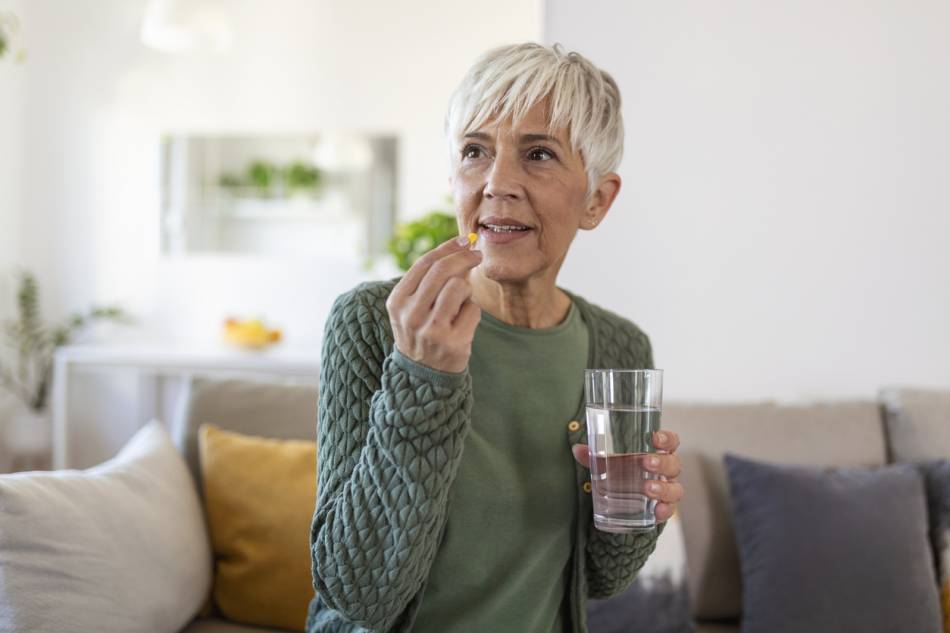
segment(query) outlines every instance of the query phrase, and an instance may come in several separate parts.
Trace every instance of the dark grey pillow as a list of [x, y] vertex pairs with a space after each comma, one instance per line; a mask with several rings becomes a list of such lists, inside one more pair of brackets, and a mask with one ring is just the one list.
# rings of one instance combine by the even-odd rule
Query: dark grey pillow
[[928, 535], [927, 504], [922, 474], [912, 465], [894, 465], [876, 468], [842, 468], [828, 469], [768, 464], [727, 454], [724, 458], [730, 486], [742, 576], [743, 633], [836, 633], [855, 631], [863, 633], [941, 633], [942, 626], [936, 579]]

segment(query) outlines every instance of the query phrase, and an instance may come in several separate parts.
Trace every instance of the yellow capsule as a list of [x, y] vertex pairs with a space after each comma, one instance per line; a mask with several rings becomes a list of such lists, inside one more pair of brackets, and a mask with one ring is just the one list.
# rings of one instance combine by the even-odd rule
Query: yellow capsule
[[471, 232], [468, 236], [468, 240], [470, 244], [474, 244], [477, 240], [478, 236], [477, 233]]

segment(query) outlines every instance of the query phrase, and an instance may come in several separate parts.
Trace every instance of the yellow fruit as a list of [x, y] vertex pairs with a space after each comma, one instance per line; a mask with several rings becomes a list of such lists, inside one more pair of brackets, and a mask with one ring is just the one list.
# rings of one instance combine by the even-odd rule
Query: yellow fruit
[[260, 319], [241, 320], [233, 318], [226, 318], [224, 325], [223, 338], [229, 342], [245, 347], [259, 348], [280, 341], [283, 333], [278, 329], [268, 329]]

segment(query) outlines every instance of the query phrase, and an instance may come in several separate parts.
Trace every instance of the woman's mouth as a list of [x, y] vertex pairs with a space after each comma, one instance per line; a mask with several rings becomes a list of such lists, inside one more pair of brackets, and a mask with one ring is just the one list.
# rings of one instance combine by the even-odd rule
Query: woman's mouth
[[532, 228], [518, 221], [493, 218], [488, 218], [478, 224], [478, 232], [480, 237], [489, 243], [498, 244], [504, 244], [521, 238], [532, 232]]
[[530, 230], [526, 227], [523, 227], [507, 225], [485, 224], [484, 227], [496, 233], [507, 233], [515, 231], [523, 231]]

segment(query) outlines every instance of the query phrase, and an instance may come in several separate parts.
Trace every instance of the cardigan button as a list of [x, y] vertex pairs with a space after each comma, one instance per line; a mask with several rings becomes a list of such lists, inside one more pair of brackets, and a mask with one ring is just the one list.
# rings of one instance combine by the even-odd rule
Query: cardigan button
[[573, 433], [574, 432], [578, 431], [580, 428], [580, 423], [576, 420], [572, 420], [568, 425], [568, 430]]
[[588, 481], [583, 484], [583, 489], [585, 493], [591, 493], [592, 487], [590, 482]]

